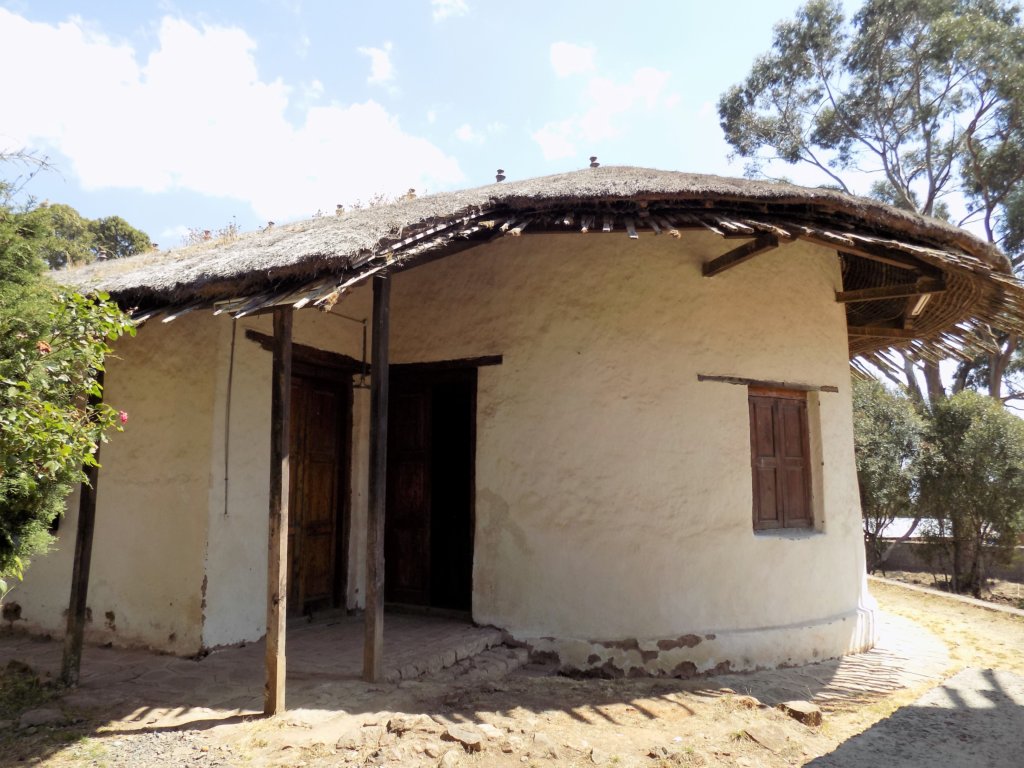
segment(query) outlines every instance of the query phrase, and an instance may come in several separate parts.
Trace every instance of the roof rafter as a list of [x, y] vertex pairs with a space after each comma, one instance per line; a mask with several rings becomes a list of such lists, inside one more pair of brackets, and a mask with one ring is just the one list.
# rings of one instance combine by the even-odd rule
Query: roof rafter
[[947, 289], [944, 279], [922, 278], [914, 282], [887, 286], [883, 286], [836, 292], [836, 301], [840, 303], [851, 303], [884, 300], [942, 293]]
[[772, 234], [762, 234], [740, 246], [703, 264], [702, 272], [705, 277], [711, 277], [721, 273], [758, 255], [779, 246], [779, 238]]

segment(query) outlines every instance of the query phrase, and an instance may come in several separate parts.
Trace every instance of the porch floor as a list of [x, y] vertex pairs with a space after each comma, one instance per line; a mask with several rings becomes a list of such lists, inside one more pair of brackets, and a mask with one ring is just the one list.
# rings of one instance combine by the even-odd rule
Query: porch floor
[[[79, 689], [64, 697], [65, 702], [84, 709], [113, 707], [127, 713], [138, 709], [138, 719], [146, 722], [155, 713], [164, 725], [177, 709], [183, 720], [193, 720], [205, 710], [234, 711], [240, 716], [259, 713], [262, 709], [265, 642], [259, 642], [216, 650], [199, 661], [141, 650], [99, 647], [87, 644], [84, 648]], [[361, 681], [364, 621], [362, 616], [344, 616], [332, 619], [290, 623], [286, 634], [288, 709], [344, 706], [345, 699], [375, 690]], [[385, 617], [384, 660], [385, 682], [396, 683], [435, 673], [502, 643], [501, 631], [488, 627], [477, 627], [458, 619], [389, 612]], [[12, 632], [0, 644], [0, 667], [15, 659], [29, 664], [43, 679], [59, 677], [63, 642]]]

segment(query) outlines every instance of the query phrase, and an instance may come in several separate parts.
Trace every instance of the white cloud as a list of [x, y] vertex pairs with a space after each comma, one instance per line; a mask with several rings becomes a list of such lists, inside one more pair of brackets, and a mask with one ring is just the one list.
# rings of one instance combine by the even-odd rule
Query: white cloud
[[479, 144], [484, 142], [484, 137], [479, 133], [468, 123], [465, 123], [455, 130], [455, 137], [462, 142]]
[[319, 98], [323, 96], [324, 92], [324, 87], [322, 81], [315, 79], [305, 87], [306, 95], [310, 98]]
[[187, 225], [181, 224], [175, 226], [166, 228], [160, 232], [157, 244], [161, 250], [178, 247], [185, 239], [189, 233], [190, 229]]
[[532, 139], [540, 145], [544, 158], [548, 160], [559, 159], [572, 156], [576, 151], [572, 136], [575, 131], [573, 120], [564, 121], [548, 123], [539, 130], [531, 134]]
[[539, 145], [546, 160], [559, 159], [577, 154], [577, 144], [582, 141], [590, 143], [590, 147], [583, 147], [583, 152], [596, 151], [595, 143], [619, 136], [621, 132], [620, 123], [641, 108], [649, 112], [658, 107], [660, 97], [669, 78], [669, 73], [651, 68], [640, 68], [633, 73], [629, 81], [622, 83], [603, 77], [592, 77], [584, 90], [584, 109], [582, 113], [565, 119], [549, 122], [531, 136]]
[[145, 59], [126, 44], [116, 43], [72, 19], [57, 25], [30, 22], [0, 7], [0, 49], [13, 60], [32, 61], [31, 76], [0, 78], [0, 101], [20, 107], [5, 113], [6, 146], [27, 146], [56, 151], [69, 158], [71, 170], [85, 189], [128, 188], [156, 192], [183, 189], [206, 195], [247, 200], [261, 217], [279, 222], [379, 193], [394, 194], [410, 188], [442, 188], [464, 181], [457, 161], [423, 138], [404, 132], [396, 118], [373, 100], [352, 104], [333, 103], [303, 108], [296, 124], [286, 119], [286, 109], [302, 104], [302, 87], [261, 79], [253, 57], [255, 43], [239, 28], [197, 27], [172, 17], [161, 20], [156, 48]]
[[591, 46], [582, 46], [564, 42], [555, 42], [550, 47], [550, 60], [555, 73], [560, 77], [589, 72], [594, 70], [596, 50]]
[[371, 84], [389, 84], [394, 78], [394, 68], [390, 56], [393, 45], [389, 42], [385, 42], [382, 47], [361, 47], [357, 49], [359, 53], [369, 57], [371, 62], [371, 74], [366, 81]]
[[431, 0], [432, 14], [434, 21], [440, 21], [450, 17], [455, 17], [467, 14], [469, 10], [468, 3], [464, 0]]

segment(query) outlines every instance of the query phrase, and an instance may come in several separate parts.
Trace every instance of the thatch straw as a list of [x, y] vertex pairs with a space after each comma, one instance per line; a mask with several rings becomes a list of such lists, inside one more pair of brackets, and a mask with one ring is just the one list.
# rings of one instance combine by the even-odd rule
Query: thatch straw
[[608, 166], [520, 181], [505, 182], [457, 192], [443, 193], [276, 227], [223, 241], [98, 263], [63, 274], [60, 278], [75, 287], [106, 290], [112, 294], [178, 301], [197, 296], [225, 296], [232, 291], [250, 291], [255, 284], [343, 271], [361, 256], [379, 251], [383, 244], [425, 224], [446, 222], [485, 210], [509, 211], [577, 205], [584, 202], [699, 200], [720, 203], [759, 203], [767, 215], [777, 210], [791, 216], [795, 209], [825, 225], [838, 215], [872, 233], [940, 248], [955, 248], [980, 258], [990, 266], [1008, 272], [1008, 263], [996, 249], [946, 222], [924, 217], [828, 189], [810, 189], [791, 185], [640, 168]]
[[139, 306], [144, 316], [161, 309], [172, 315], [220, 302], [218, 310], [240, 316], [278, 305], [329, 307], [353, 286], [382, 269], [413, 265], [424, 255], [438, 256], [482, 242], [481, 238], [544, 231], [608, 230], [635, 238], [644, 228], [678, 237], [680, 228], [697, 227], [726, 236], [784, 240], [805, 239], [844, 254], [844, 280], [853, 288], [905, 283], [909, 274], [943, 274], [946, 287], [913, 322], [912, 338], [901, 334], [864, 335], [883, 328], [874, 320], [902, 314], [905, 299], [849, 310], [851, 356], [869, 356], [886, 349], [902, 349], [921, 357], [977, 353], [990, 343], [982, 325], [1024, 334], [1024, 286], [1012, 276], [1009, 261], [993, 246], [949, 224], [832, 190], [629, 167], [603, 167], [423, 197], [301, 222], [197, 246], [90, 265], [61, 275], [62, 280], [81, 289], [107, 290], [125, 306]]

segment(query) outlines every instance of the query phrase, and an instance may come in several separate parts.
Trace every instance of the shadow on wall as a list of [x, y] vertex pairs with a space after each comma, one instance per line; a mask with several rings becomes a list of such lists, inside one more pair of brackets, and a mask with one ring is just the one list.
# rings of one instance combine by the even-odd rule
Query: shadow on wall
[[1021, 748], [1024, 744], [1024, 676], [998, 670], [967, 669], [924, 695], [912, 704], [900, 709], [868, 730], [843, 743], [838, 749], [807, 764], [816, 768], [862, 768], [866, 766], [892, 766], [896, 768], [931, 768], [936, 765], [996, 768], [1019, 768], [1022, 764]]

